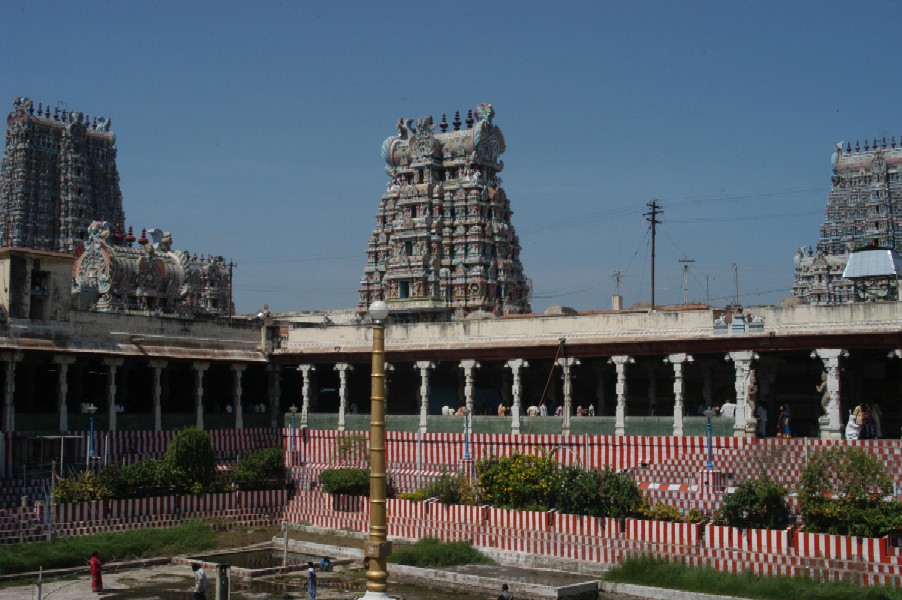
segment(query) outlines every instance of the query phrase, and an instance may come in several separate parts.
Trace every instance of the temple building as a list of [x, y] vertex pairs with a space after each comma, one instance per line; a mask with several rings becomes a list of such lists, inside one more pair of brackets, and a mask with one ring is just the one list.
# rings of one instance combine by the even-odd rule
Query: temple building
[[494, 111], [490, 104], [481, 104], [469, 111], [463, 123], [458, 112], [449, 127], [445, 114], [437, 127], [431, 117], [398, 120], [398, 134], [385, 140], [381, 148], [389, 180], [376, 214], [376, 224], [366, 249], [367, 262], [359, 288], [358, 314], [362, 314], [373, 300], [386, 300], [395, 321], [444, 321], [476, 313], [495, 315], [531, 313], [531, 282], [525, 277], [520, 259], [520, 243], [512, 225], [510, 204], [498, 176], [504, 165], [499, 156], [506, 150], [503, 132], [493, 123]]
[[141, 237], [136, 239], [131, 228], [124, 237], [118, 228], [113, 231], [110, 223], [95, 222], [90, 225], [87, 241], [79, 245], [73, 270], [73, 298], [78, 309], [108, 312], [121, 312], [126, 310], [149, 311], [159, 314], [230, 316], [233, 312], [231, 294], [231, 271], [224, 257], [190, 255], [187, 251], [172, 250], [172, 234], [156, 229], [142, 230]]
[[809, 304], [828, 304], [857, 301], [898, 300], [899, 293], [896, 279], [883, 277], [874, 282], [855, 282], [844, 274], [851, 253], [866, 248], [877, 248], [898, 251], [902, 250], [902, 143], [898, 146], [894, 136], [888, 144], [885, 137], [881, 140], [865, 141], [863, 149], [858, 141], [853, 149], [850, 143], [837, 143], [832, 159], [833, 173], [819, 240], [815, 248], [798, 248], [795, 257], [795, 279], [791, 295]]
[[82, 113], [56, 109], [51, 113], [49, 106], [38, 105], [37, 110], [30, 99], [17, 97], [8, 118], [4, 152], [0, 169], [0, 246], [26, 248], [54, 252], [72, 253], [79, 242], [86, 239], [88, 226], [92, 221], [99, 220], [120, 224], [125, 223], [116, 159], [115, 135], [110, 131], [110, 121], [102, 117], [90, 118]]

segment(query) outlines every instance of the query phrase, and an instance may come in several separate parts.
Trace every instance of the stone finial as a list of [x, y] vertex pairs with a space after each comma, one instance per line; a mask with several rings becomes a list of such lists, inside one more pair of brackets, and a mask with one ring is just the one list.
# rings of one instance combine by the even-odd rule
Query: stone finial
[[850, 142], [847, 142], [846, 147], [846, 152], [847, 154], [851, 153], [851, 146]]
[[142, 247], [147, 245], [149, 242], [148, 238], [146, 236], [146, 228], [142, 228], [142, 231], [141, 236], [138, 240], [138, 242]]
[[128, 229], [128, 233], [125, 238], [125, 241], [129, 247], [133, 247], [132, 246], [136, 239], [133, 233], [133, 227], [129, 225]]
[[44, 115], [46, 119], [50, 119], [51, 118], [51, 114], [50, 110], [49, 105], [45, 108], [45, 113]]
[[891, 141], [891, 148], [895, 149], [896, 147], [896, 143], [895, 136], [892, 136]]
[[884, 135], [882, 139], [882, 143], [881, 147], [885, 149], [886, 147], [887, 149], [887, 143], [886, 138]]
[[[66, 109], [63, 109], [62, 114], [62, 120], [63, 122], [67, 121], [67, 113]], [[69, 116], [71, 116], [70, 114]]]
[[34, 109], [33, 104], [29, 104], [28, 114], [33, 116], [35, 114], [35, 110]]
[[876, 150], [878, 147], [877, 141], [875, 137], [872, 142], [872, 149]]
[[460, 130], [461, 124], [460, 115], [460, 111], [456, 111], [454, 119], [452, 123], [454, 131], [455, 130], [456, 131]]
[[434, 122], [432, 115], [429, 115], [427, 119], [427, 122], [429, 126], [431, 126], [435, 123]]
[[446, 114], [444, 113], [443, 112], [441, 121], [439, 126], [442, 133], [446, 132], [448, 128], [448, 124], [446, 118]]
[[473, 119], [472, 109], [469, 109], [467, 115], [466, 120], [466, 124], [468, 129], [472, 128], [475, 122], [474, 117]]
[[864, 149], [865, 151], [869, 151], [870, 148], [868, 140], [866, 138], [864, 145]]
[[114, 245], [121, 245], [123, 240], [122, 230], [121, 228], [121, 224], [117, 223], [115, 226], [113, 234], [113, 239]]
[[92, 122], [92, 129], [96, 130], [97, 128], [97, 120], [96, 116], [95, 116]]
[[60, 120], [59, 115], [59, 106], [55, 107], [53, 114], [53, 118], [55, 121], [59, 121]]
[[855, 151], [858, 152], [860, 151], [860, 145], [858, 140], [856, 140], [856, 142]]
[[42, 103], [39, 102], [37, 113], [39, 117], [42, 116], [43, 112], [43, 108]]

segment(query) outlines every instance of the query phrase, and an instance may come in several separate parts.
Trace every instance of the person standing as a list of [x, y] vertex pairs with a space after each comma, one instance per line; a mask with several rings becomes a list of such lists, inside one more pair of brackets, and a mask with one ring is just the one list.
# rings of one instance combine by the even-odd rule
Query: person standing
[[788, 404], [785, 404], [780, 407], [780, 411], [778, 419], [778, 437], [788, 438], [792, 437], [790, 425], [790, 410]]
[[192, 600], [206, 600], [207, 578], [204, 570], [201, 564], [194, 562], [191, 566], [194, 573], [194, 583]]
[[501, 593], [499, 595], [497, 600], [513, 600], [513, 596], [509, 589], [508, 584], [504, 583], [502, 587]]
[[102, 566], [96, 551], [93, 551], [89, 561], [90, 567], [92, 592], [97, 593], [103, 591], [102, 576]]
[[308, 562], [307, 575], [307, 588], [309, 600], [316, 600], [317, 592], [317, 577], [314, 565], [312, 562]]
[[766, 437], [767, 425], [767, 419], [768, 413], [766, 408], [763, 403], [759, 403], [756, 409], [757, 428], [756, 431], [757, 437], [762, 438]]

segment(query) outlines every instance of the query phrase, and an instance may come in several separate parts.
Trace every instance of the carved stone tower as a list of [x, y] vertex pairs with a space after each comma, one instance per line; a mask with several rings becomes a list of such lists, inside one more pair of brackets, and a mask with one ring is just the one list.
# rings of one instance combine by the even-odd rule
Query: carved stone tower
[[391, 309], [393, 319], [404, 321], [430, 321], [464, 317], [477, 311], [496, 315], [530, 313], [531, 283], [524, 275], [520, 259], [520, 245], [511, 222], [512, 211], [498, 174], [503, 168], [504, 136], [493, 122], [494, 112], [490, 104], [481, 104], [469, 112], [463, 124], [458, 113], [449, 127], [445, 115], [437, 127], [430, 118], [398, 120], [398, 134], [385, 140], [381, 148], [389, 180], [376, 214], [376, 224], [366, 249], [367, 263], [360, 283], [358, 312], [362, 314], [373, 300], [385, 300]]
[[0, 245], [70, 253], [74, 251], [79, 242], [87, 239], [88, 226], [93, 221], [107, 221], [123, 225], [124, 217], [116, 159], [115, 135], [109, 130], [110, 121], [101, 117], [92, 120], [82, 113], [54, 110], [52, 116], [49, 106], [35, 109], [30, 99], [16, 97], [13, 110], [8, 116], [5, 148], [0, 169]]

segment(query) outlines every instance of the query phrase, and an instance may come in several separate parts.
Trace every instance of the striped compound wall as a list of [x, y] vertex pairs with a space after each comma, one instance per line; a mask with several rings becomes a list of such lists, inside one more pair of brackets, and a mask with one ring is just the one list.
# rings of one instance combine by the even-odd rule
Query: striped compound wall
[[[651, 555], [695, 566], [707, 566], [728, 572], [750, 572], [762, 575], [810, 576], [818, 579], [855, 581], [868, 585], [880, 584], [902, 587], [902, 554], [899, 549], [890, 547], [886, 538], [877, 539], [804, 533], [794, 530], [747, 530], [711, 525], [593, 517], [549, 512], [520, 511], [483, 506], [444, 505], [433, 500], [419, 503], [406, 500], [388, 499], [388, 536], [411, 540], [433, 537], [446, 541], [465, 540], [480, 548], [594, 564], [601, 571], [630, 557]], [[315, 490], [302, 492], [288, 504], [285, 514], [286, 521], [331, 529], [365, 532], [369, 529], [369, 509], [365, 497], [349, 498]]]

